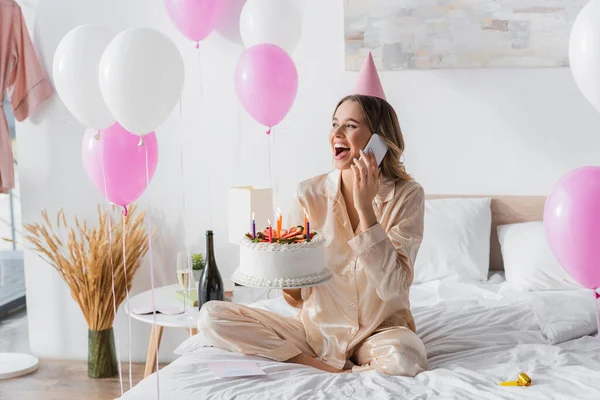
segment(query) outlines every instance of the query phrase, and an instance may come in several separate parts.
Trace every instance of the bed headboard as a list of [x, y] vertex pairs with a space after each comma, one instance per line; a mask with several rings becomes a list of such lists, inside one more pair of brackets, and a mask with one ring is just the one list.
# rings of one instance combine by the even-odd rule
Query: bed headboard
[[491, 245], [490, 250], [490, 270], [500, 271], [503, 270], [503, 262], [497, 234], [496, 227], [500, 225], [522, 222], [542, 221], [544, 205], [546, 198], [545, 196], [485, 196], [463, 195], [426, 195], [426, 199], [457, 198], [472, 198], [491, 197], [492, 201], [491, 205], [492, 219]]

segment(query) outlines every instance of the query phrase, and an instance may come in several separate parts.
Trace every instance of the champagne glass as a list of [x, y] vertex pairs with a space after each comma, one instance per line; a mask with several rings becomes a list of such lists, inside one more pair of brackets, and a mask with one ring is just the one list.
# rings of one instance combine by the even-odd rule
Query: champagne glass
[[187, 252], [179, 252], [177, 255], [177, 265], [176, 263], [177, 280], [180, 287], [183, 292], [184, 298], [184, 316], [179, 319], [184, 319], [189, 317], [187, 304], [189, 297], [189, 290], [192, 284], [193, 279], [192, 266], [192, 262], [191, 253]]

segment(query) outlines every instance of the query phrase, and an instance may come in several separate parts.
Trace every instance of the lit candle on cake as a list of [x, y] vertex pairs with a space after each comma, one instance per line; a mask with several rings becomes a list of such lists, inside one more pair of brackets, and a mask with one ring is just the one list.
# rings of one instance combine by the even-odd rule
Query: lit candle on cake
[[268, 219], [269, 229], [269, 240], [271, 244], [273, 241], [273, 232], [272, 225], [270, 219]]
[[304, 218], [305, 222], [304, 226], [305, 230], [306, 238], [308, 241], [310, 238], [310, 222], [305, 208], [304, 210], [305, 216]]
[[278, 213], [277, 226], [277, 237], [279, 238], [281, 237], [282, 223], [282, 213], [280, 209], [278, 207], [277, 209]]
[[255, 214], [253, 211], [252, 216], [252, 234], [253, 238], [256, 238], [256, 225], [255, 218]]
[[303, 206], [304, 216], [304, 225], [303, 223], [304, 232], [306, 232], [307, 225], [308, 219], [307, 212], [305, 208]]

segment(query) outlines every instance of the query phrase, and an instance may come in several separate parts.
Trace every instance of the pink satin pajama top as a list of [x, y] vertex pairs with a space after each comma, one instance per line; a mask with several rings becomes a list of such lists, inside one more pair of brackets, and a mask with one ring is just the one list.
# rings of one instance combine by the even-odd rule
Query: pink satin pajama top
[[9, 189], [14, 188], [14, 178], [12, 145], [5, 114], [2, 106], [5, 93], [8, 91], [13, 112], [17, 121], [22, 121], [28, 117], [34, 108], [53, 93], [52, 87], [42, 66], [39, 61], [27, 30], [20, 7], [12, 0], [0, 0], [0, 193], [7, 193]]
[[353, 232], [340, 187], [341, 172], [337, 170], [325, 175], [318, 176], [300, 184], [296, 198], [291, 207], [289, 225], [303, 225], [303, 206], [309, 214], [312, 228], [326, 237], [325, 264], [333, 272], [333, 279], [327, 283], [316, 287], [301, 289], [302, 302], [298, 303], [290, 296], [285, 294], [286, 301], [292, 305], [301, 308], [299, 316], [306, 330], [307, 341], [326, 363], [338, 368], [342, 368], [356, 346], [374, 333], [393, 327], [403, 326], [415, 331], [415, 324], [410, 310], [409, 291], [413, 278], [413, 265], [423, 236], [424, 202], [424, 191], [416, 181], [402, 181], [397, 183], [381, 178], [379, 191], [373, 203], [378, 223], [367, 230]]

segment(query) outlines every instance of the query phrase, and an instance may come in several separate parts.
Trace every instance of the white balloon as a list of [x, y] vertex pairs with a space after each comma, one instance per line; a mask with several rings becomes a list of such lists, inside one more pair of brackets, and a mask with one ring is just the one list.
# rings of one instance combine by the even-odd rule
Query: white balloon
[[240, 33], [245, 46], [248, 48], [261, 43], [268, 43], [276, 45], [288, 52], [288, 54], [292, 54], [300, 38], [302, 30], [302, 24], [301, 13], [292, 0], [248, 0], [244, 6], [240, 18]]
[[85, 126], [96, 130], [100, 130], [108, 127], [114, 123], [115, 119], [111, 114], [102, 97], [98, 81], [98, 70], [101, 57], [110, 41], [116, 36], [117, 32], [106, 26], [86, 25], [80, 25], [66, 34], [59, 44], [55, 52], [53, 62], [53, 72], [54, 84], [59, 96], [69, 111]]
[[119, 123], [130, 132], [140, 135], [150, 133], [168, 118], [180, 97], [183, 88], [185, 71], [182, 57], [176, 45], [165, 35], [153, 29], [147, 28], [134, 28], [121, 33], [109, 44], [100, 62], [99, 79], [102, 95], [109, 109]]
[[577, 84], [581, 91], [592, 105], [600, 112], [600, 4], [600, 0], [592, 0], [585, 6], [577, 17], [572, 28], [570, 36], [569, 51], [570, 68]]

